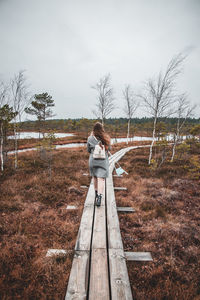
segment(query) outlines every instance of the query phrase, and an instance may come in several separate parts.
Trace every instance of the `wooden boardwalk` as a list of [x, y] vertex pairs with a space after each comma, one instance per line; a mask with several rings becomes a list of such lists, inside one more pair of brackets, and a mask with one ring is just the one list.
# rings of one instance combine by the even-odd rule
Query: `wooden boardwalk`
[[109, 160], [109, 177], [106, 179], [105, 190], [100, 208], [94, 205], [95, 194], [92, 180], [89, 187], [84, 207], [75, 247], [75, 251], [66, 293], [65, 300], [80, 300], [85, 299], [94, 300], [98, 300], [102, 299], [107, 300], [131, 300], [132, 296], [126, 264], [126, 256], [123, 249], [116, 204], [113, 183], [112, 173], [116, 162], [122, 158], [126, 152], [136, 148], [150, 146], [135, 146], [122, 149], [114, 154]]

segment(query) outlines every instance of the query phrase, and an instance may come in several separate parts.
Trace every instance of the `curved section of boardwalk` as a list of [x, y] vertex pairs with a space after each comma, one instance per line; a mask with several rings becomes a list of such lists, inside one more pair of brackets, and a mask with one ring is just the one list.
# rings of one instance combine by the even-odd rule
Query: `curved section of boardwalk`
[[94, 192], [93, 181], [91, 181], [84, 206], [83, 212], [75, 247], [75, 251], [70, 275], [65, 300], [79, 300], [83, 299], [98, 300], [102, 299], [106, 300], [110, 299], [115, 300], [132, 300], [132, 295], [128, 275], [119, 224], [114, 191], [112, 174], [115, 164], [126, 152], [136, 148], [150, 146], [138, 146], [134, 147], [129, 147], [122, 149], [114, 154], [109, 160], [109, 177], [106, 179], [105, 190], [100, 208], [94, 205]]

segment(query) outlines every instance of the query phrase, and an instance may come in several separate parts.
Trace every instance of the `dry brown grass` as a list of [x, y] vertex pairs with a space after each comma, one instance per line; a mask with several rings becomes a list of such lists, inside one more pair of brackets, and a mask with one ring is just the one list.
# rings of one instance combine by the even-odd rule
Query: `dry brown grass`
[[140, 149], [131, 151], [124, 156], [120, 162], [121, 166], [130, 174], [120, 178], [114, 178], [115, 185], [128, 187], [128, 191], [120, 191], [116, 192], [116, 200], [118, 206], [131, 206], [137, 211], [133, 213], [119, 213], [120, 225], [123, 241], [125, 251], [150, 251], [153, 258], [153, 262], [127, 262], [128, 270], [134, 299], [140, 300], [143, 299], [200, 299], [200, 275], [199, 277], [200, 239], [199, 214], [200, 208], [200, 182], [197, 180], [192, 180], [189, 173], [184, 167], [185, 162], [176, 160], [174, 164], [167, 162], [159, 170], [153, 170], [148, 167], [147, 159], [148, 157], [148, 149]]
[[[1, 178], [0, 187], [1, 191], [0, 200], [0, 286], [0, 299], [63, 299], [65, 294], [73, 256], [73, 252], [81, 218], [84, 203], [86, 195], [86, 190], [81, 190], [80, 185], [89, 184], [89, 178], [82, 176], [82, 173], [88, 172], [88, 155], [85, 148], [75, 149], [57, 150], [54, 152], [53, 163], [52, 180], [50, 181], [48, 175], [48, 171], [44, 162], [39, 159], [36, 152], [29, 153], [20, 155], [21, 167], [15, 172], [11, 169], [7, 169], [5, 173]], [[47, 258], [46, 253], [49, 248], [65, 249], [69, 251], [66, 257], [62, 257]], [[78, 206], [77, 210], [69, 211], [65, 209], [68, 204]]]

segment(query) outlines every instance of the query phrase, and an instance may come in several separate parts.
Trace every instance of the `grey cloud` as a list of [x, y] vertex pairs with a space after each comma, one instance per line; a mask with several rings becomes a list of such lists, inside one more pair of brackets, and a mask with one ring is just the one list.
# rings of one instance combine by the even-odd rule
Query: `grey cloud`
[[[160, 0], [123, 0], [83, 0], [41, 0], [30, 1], [24, 0], [0, 0], [0, 36], [1, 50], [0, 60], [1, 66], [0, 77], [7, 79], [21, 69], [26, 69], [33, 93], [48, 91], [55, 99], [57, 117], [92, 117], [92, 111], [97, 97], [91, 87], [100, 77], [109, 72], [111, 73], [116, 99], [118, 106], [123, 106], [121, 91], [125, 83], [130, 83], [135, 91], [140, 90], [142, 81], [164, 69], [173, 55], [181, 51], [189, 53], [184, 70], [178, 84], [181, 93], [187, 91], [192, 102], [199, 102], [200, 52], [199, 30], [200, 26], [200, 0], [172, 0], [168, 1]], [[123, 114], [120, 110], [116, 110], [112, 116]], [[138, 111], [138, 115], [142, 116], [142, 111]]]

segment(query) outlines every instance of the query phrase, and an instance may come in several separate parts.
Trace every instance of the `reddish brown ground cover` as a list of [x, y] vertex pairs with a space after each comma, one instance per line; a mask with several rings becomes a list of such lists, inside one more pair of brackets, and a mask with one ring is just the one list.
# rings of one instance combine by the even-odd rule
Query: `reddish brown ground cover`
[[[0, 299], [61, 299], [64, 297], [73, 256], [73, 251], [77, 235], [83, 207], [86, 195], [86, 190], [81, 190], [80, 185], [89, 183], [89, 179], [81, 174], [88, 171], [88, 155], [85, 148], [76, 149], [58, 150], [54, 152], [53, 162], [52, 181], [49, 180], [47, 169], [43, 161], [41, 161], [35, 152], [20, 155], [20, 168], [15, 172], [9, 169], [0, 179], [0, 249]], [[65, 257], [51, 258], [46, 257], [46, 253], [49, 248], [73, 250]], [[78, 210], [71, 211], [65, 210], [68, 204], [78, 206]]]
[[[46, 164], [39, 158], [36, 152], [20, 154], [19, 159], [19, 168], [16, 172], [9, 167], [0, 179], [0, 299], [64, 299], [72, 262], [74, 248], [87, 191], [80, 188], [80, 186], [89, 184], [90, 178], [81, 175], [88, 171], [88, 155], [85, 148], [76, 149], [56, 150], [53, 156], [52, 178], [50, 182]], [[120, 163], [129, 172], [129, 176], [117, 180], [116, 185], [128, 186], [128, 192], [116, 192], [117, 205], [132, 206], [137, 210], [135, 214], [120, 214], [119, 216], [125, 251], [151, 251], [154, 262], [142, 263], [128, 262], [128, 268], [134, 299], [198, 299], [200, 292], [198, 288], [199, 280], [199, 269], [198, 261], [200, 237], [199, 232], [199, 181], [190, 178], [190, 170], [184, 167], [188, 162], [175, 161], [175, 165], [165, 164], [158, 170], [152, 170], [147, 165], [148, 150], [140, 149], [127, 153]], [[49, 248], [56, 248], [69, 250], [68, 255], [51, 258], [46, 258], [46, 253]], [[78, 210], [72, 211], [65, 210], [68, 204], [78, 206]], [[127, 145], [123, 143], [113, 146], [112, 153]]]
[[125, 251], [150, 251], [153, 258], [153, 262], [127, 262], [129, 276], [134, 299], [189, 299], [200, 299], [200, 270], [199, 266], [200, 250], [200, 191], [199, 170], [194, 175], [194, 170], [191, 165], [191, 158], [194, 156], [200, 160], [200, 153], [199, 148], [195, 148], [183, 159], [175, 159], [174, 163], [166, 162], [158, 169], [153, 169], [148, 166], [148, 149], [143, 149], [133, 150], [126, 154], [120, 162], [121, 166], [130, 174], [120, 178], [115, 179], [115, 185], [128, 187], [128, 191], [120, 191], [116, 192], [116, 201], [118, 206], [131, 206], [137, 211], [133, 213], [119, 213], [120, 225], [123, 241]]

